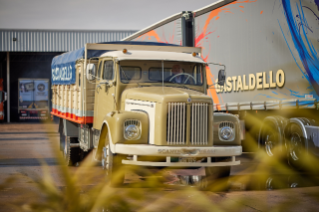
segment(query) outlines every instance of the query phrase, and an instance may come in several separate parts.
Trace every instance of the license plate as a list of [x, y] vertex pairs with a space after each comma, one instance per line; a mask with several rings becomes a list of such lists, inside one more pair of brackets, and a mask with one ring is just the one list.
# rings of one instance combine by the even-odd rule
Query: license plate
[[27, 116], [27, 114], [20, 114], [23, 116]]
[[196, 158], [192, 157], [181, 157], [183, 158], [179, 158], [179, 162], [183, 162], [194, 163], [196, 162]]

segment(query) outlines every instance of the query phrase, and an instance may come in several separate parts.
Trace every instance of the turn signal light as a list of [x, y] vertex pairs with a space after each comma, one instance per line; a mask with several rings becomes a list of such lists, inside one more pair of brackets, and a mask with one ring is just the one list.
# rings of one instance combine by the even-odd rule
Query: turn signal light
[[123, 49], [123, 52], [124, 54], [127, 53], [127, 49]]

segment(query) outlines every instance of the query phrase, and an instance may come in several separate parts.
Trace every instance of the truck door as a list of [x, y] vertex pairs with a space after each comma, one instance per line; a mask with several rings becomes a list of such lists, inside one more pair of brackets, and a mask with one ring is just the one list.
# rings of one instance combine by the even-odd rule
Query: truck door
[[99, 130], [101, 128], [103, 121], [104, 116], [108, 113], [114, 110], [115, 102], [114, 104], [113, 93], [115, 96], [115, 79], [116, 79], [115, 75], [114, 64], [113, 60], [109, 59], [105, 59], [102, 61], [100, 61], [97, 76], [95, 94], [94, 117], [94, 121], [93, 126], [94, 128]]

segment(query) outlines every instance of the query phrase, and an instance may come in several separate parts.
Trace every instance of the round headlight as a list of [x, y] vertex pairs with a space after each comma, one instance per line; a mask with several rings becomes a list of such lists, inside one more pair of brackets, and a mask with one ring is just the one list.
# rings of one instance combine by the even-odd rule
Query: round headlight
[[130, 140], [134, 140], [139, 138], [140, 136], [140, 130], [138, 126], [134, 125], [131, 124], [131, 125], [126, 126], [125, 129], [124, 135], [126, 139]]
[[234, 134], [234, 133], [232, 128], [228, 126], [225, 126], [221, 128], [220, 131], [220, 137], [225, 140], [228, 140], [232, 138]]

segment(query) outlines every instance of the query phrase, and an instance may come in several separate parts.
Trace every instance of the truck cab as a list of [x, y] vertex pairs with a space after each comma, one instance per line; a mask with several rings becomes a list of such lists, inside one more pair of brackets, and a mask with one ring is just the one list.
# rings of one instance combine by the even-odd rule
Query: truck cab
[[[93, 158], [101, 163], [103, 167], [110, 174], [126, 165], [149, 167], [176, 167], [193, 168], [206, 167], [206, 174], [218, 171], [218, 167], [226, 167], [226, 176], [230, 171], [230, 166], [239, 164], [235, 157], [242, 154], [239, 129], [239, 122], [237, 117], [229, 114], [213, 114], [213, 99], [207, 95], [206, 70], [206, 64], [200, 56], [201, 48], [169, 46], [116, 45], [96, 44], [85, 47], [86, 49], [111, 50], [101, 54], [97, 57], [85, 58], [77, 61], [76, 82], [80, 95], [77, 101], [80, 105], [83, 112], [83, 117], [93, 117], [84, 121], [92, 123], [71, 123], [71, 116], [67, 117], [60, 121], [61, 147], [67, 160], [80, 160], [72, 155], [72, 151], [78, 152], [75, 148], [85, 151], [93, 150]], [[62, 90], [53, 86], [53, 90]]]

